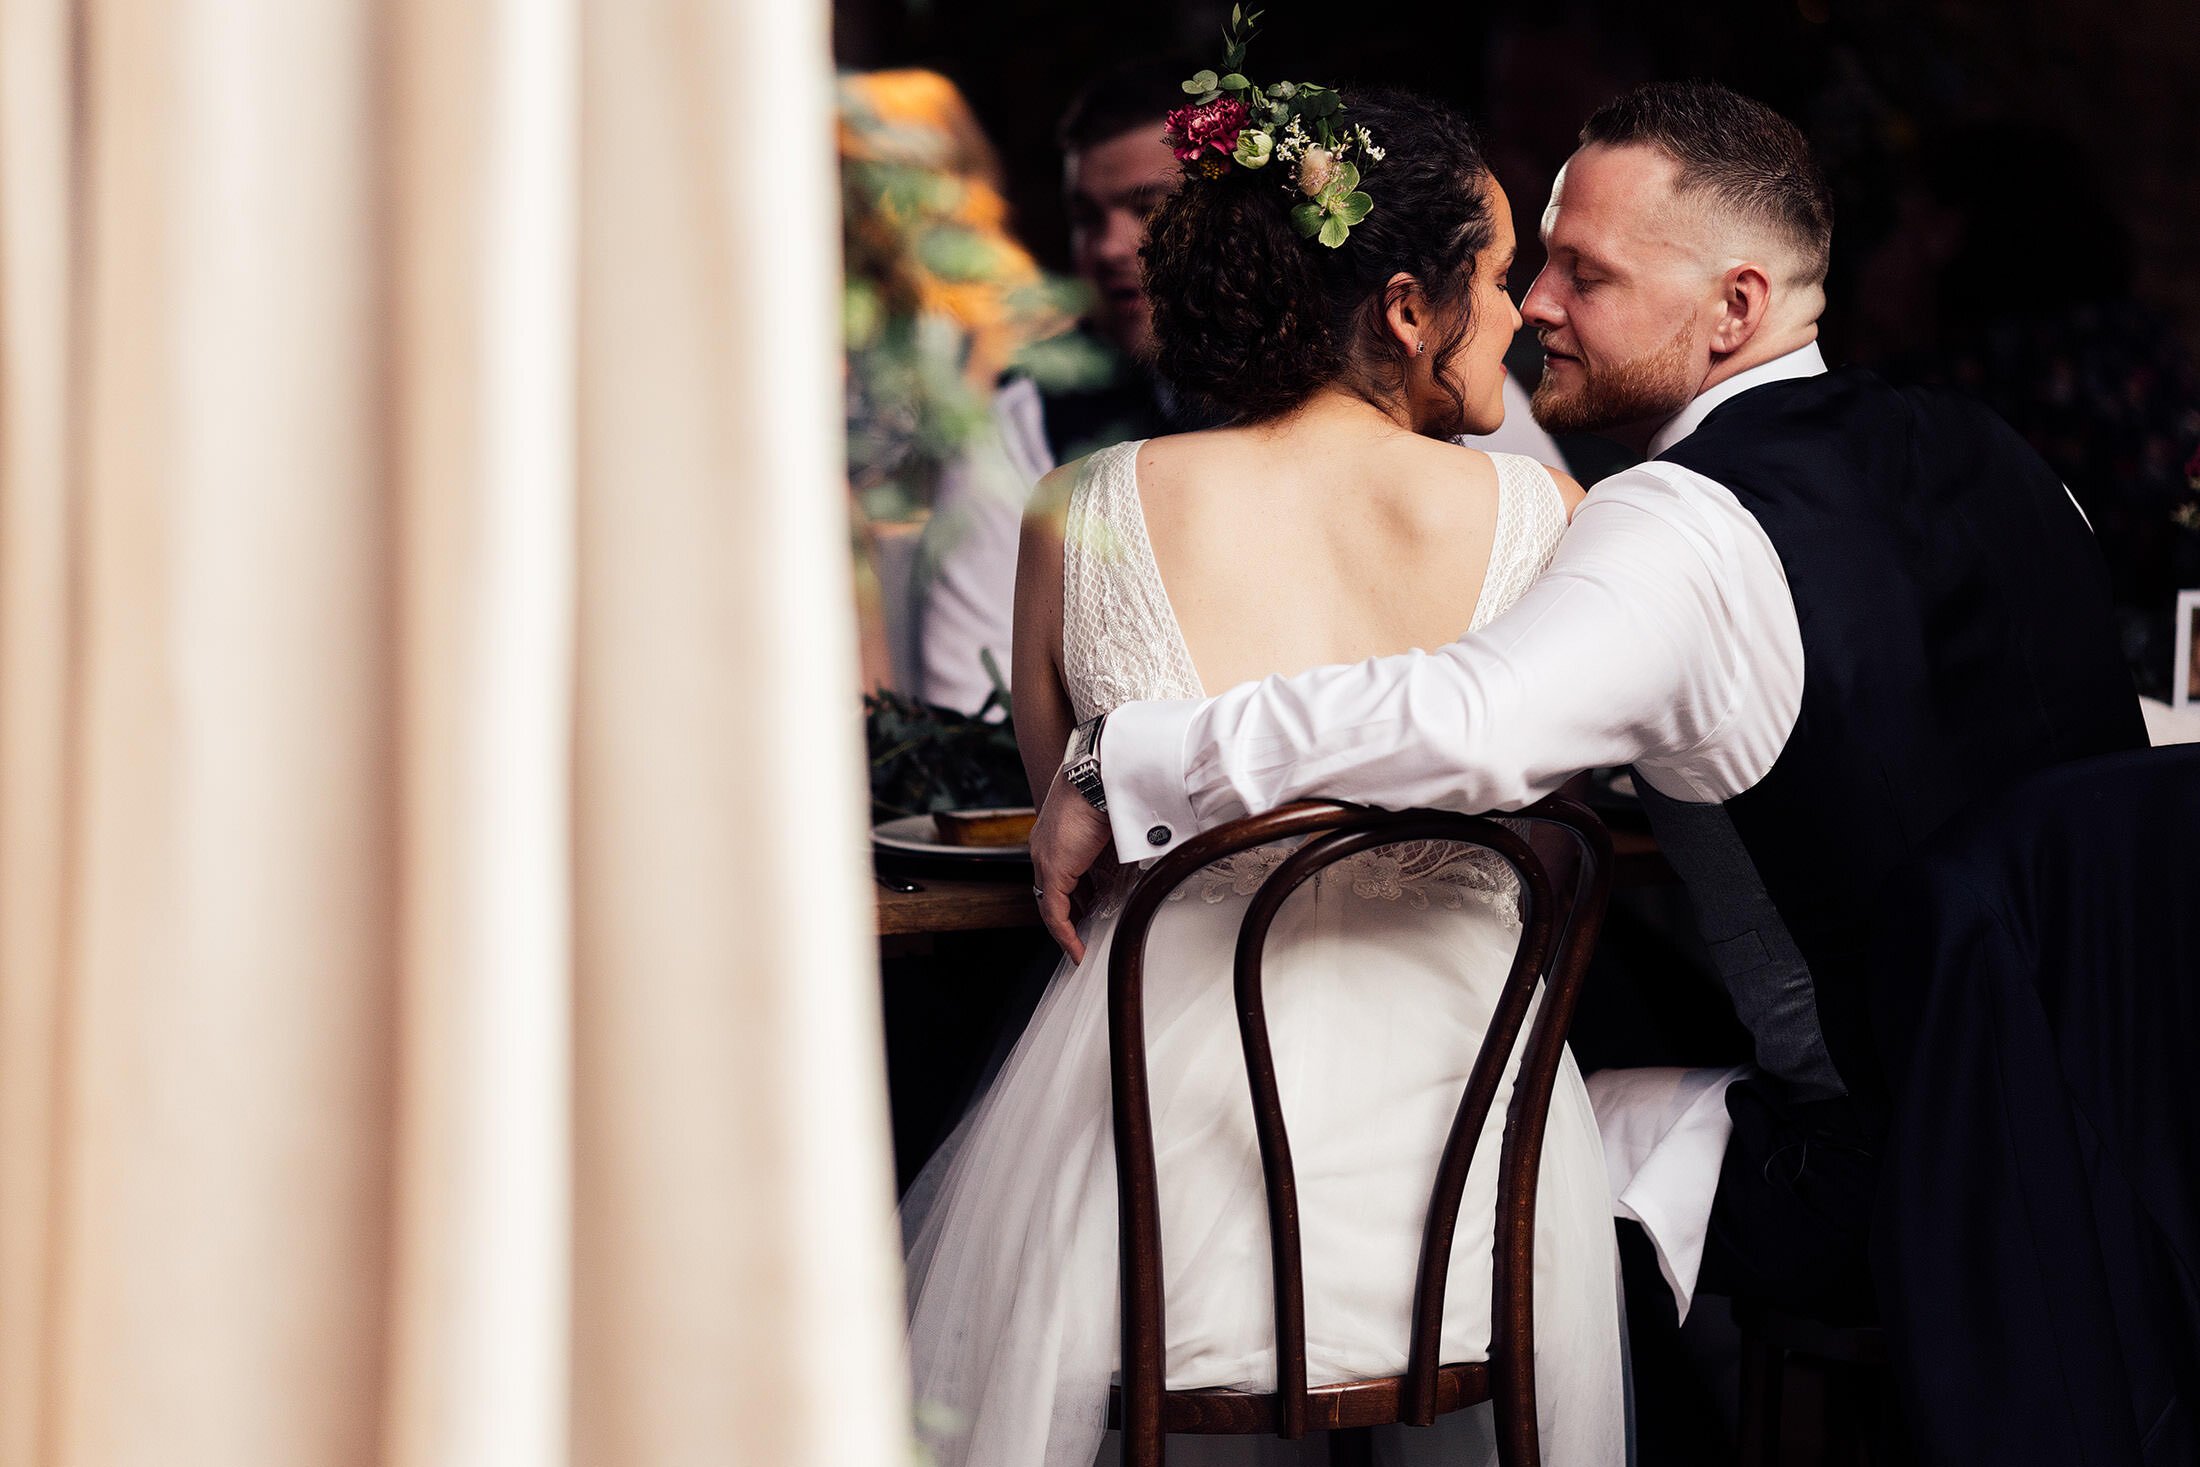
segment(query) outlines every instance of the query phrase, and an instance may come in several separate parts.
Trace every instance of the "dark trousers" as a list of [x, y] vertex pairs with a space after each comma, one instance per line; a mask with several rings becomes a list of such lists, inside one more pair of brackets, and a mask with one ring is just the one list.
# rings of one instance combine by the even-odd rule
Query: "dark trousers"
[[1728, 1089], [1727, 1107], [1734, 1126], [1720, 1175], [1699, 1282], [1701, 1291], [1755, 1301], [1832, 1324], [1868, 1323], [1875, 1314], [1869, 1247], [1878, 1165], [1875, 1145], [1848, 1100], [1796, 1102], [1784, 1098], [1774, 1081], [1752, 1074]]
[[1638, 1467], [1695, 1467], [1732, 1461], [1734, 1449], [1724, 1416], [1709, 1383], [1683, 1348], [1676, 1302], [1658, 1267], [1654, 1249], [1643, 1229], [1632, 1220], [1616, 1222], [1627, 1324], [1630, 1378]]
[[[1865, 1258], [1876, 1166], [1863, 1125], [1848, 1102], [1794, 1102], [1761, 1076], [1730, 1087], [1726, 1103], [1735, 1123], [1718, 1186], [1698, 1291], [1750, 1298], [1838, 1324], [1870, 1312], [1871, 1288]], [[1752, 1049], [1682, 912], [1672, 910], [1669, 891], [1618, 892], [1593, 961], [1569, 1041], [1584, 1072], [1605, 1067], [1729, 1065], [1748, 1061]], [[1732, 1461], [1726, 1414], [1681, 1340], [1678, 1313], [1646, 1235], [1632, 1221], [1618, 1223], [1640, 1467]]]
[[[1874, 1150], [1848, 1101], [1792, 1103], [1763, 1076], [1751, 1076], [1731, 1086], [1726, 1100], [1734, 1124], [1714, 1203], [1697, 1293], [1749, 1299], [1839, 1325], [1870, 1319], [1873, 1295], [1867, 1254], [1877, 1164]], [[1688, 1467], [1733, 1460], [1725, 1414], [1681, 1345], [1677, 1310], [1647, 1237], [1636, 1224], [1618, 1223], [1640, 1467]]]

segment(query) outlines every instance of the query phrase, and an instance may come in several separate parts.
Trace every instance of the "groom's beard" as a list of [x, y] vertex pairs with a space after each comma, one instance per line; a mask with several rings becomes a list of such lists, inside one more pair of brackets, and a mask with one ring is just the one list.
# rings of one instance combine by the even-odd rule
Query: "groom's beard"
[[1531, 399], [1531, 412], [1538, 424], [1551, 433], [1597, 433], [1636, 424], [1662, 422], [1680, 411], [1695, 395], [1688, 368], [1691, 355], [1690, 330], [1686, 322], [1666, 344], [1615, 368], [1593, 369], [1581, 358], [1578, 378], [1563, 386], [1546, 370]]

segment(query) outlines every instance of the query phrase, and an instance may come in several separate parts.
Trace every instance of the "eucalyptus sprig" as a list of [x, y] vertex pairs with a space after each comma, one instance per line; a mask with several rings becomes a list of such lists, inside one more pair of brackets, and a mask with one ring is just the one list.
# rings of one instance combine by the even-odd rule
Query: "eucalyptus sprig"
[[1222, 27], [1225, 55], [1222, 75], [1210, 70], [1202, 70], [1183, 84], [1183, 90], [1194, 97], [1194, 105], [1202, 105], [1218, 99], [1226, 92], [1260, 94], [1241, 73], [1248, 44], [1256, 33], [1264, 11], [1243, 12], [1242, 6], [1233, 5], [1229, 22]]

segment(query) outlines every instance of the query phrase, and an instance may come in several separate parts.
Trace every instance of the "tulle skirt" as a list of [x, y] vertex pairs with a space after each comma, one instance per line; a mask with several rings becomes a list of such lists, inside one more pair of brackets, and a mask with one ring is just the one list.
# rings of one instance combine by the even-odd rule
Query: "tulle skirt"
[[[1116, 917], [1090, 919], [1082, 964], [1064, 963], [1000, 1074], [905, 1198], [914, 1387], [941, 1467], [1082, 1467], [1115, 1457], [1104, 1406], [1119, 1360], [1117, 1217], [1107, 1053], [1106, 969]], [[1271, 1034], [1300, 1195], [1310, 1384], [1395, 1374], [1404, 1370], [1415, 1274], [1435, 1167], [1520, 934], [1504, 903], [1467, 899], [1455, 909], [1394, 889], [1371, 898], [1334, 872], [1292, 896], [1270, 935], [1265, 980]], [[1231, 957], [1245, 897], [1212, 888], [1163, 908], [1148, 939], [1146, 1014], [1161, 1204], [1169, 1387], [1274, 1388], [1273, 1313], [1265, 1197], [1231, 989]], [[1624, 1460], [1620, 1322], [1611, 1206], [1595, 1122], [1570, 1054], [1558, 1075], [1541, 1169], [1535, 1271], [1538, 1403], [1544, 1459], [1552, 1467], [1613, 1467]], [[1451, 1260], [1443, 1335], [1446, 1364], [1488, 1358], [1494, 1201], [1509, 1077], [1477, 1150]], [[1425, 1430], [1391, 1429], [1377, 1447], [1384, 1461], [1494, 1462], [1486, 1405]], [[1320, 1462], [1322, 1445], [1172, 1437], [1171, 1463]]]

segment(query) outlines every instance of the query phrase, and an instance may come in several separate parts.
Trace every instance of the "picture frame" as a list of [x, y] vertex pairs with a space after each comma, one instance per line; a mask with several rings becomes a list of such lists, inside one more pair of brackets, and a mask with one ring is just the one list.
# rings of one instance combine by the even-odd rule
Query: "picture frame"
[[2180, 710], [2200, 706], [2200, 588], [2179, 592], [2176, 611], [2175, 648], [2172, 666], [2172, 706]]

